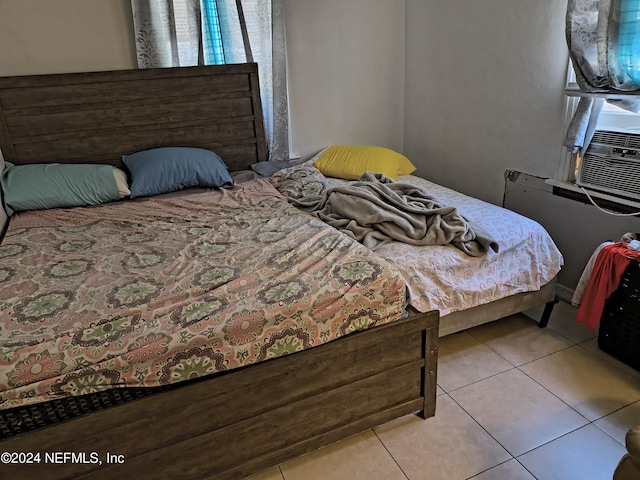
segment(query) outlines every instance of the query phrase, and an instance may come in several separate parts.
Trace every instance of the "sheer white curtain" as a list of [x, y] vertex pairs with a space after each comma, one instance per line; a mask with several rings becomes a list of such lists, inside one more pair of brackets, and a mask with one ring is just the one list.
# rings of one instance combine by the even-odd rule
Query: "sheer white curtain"
[[132, 7], [138, 68], [148, 68], [190, 66], [204, 64], [202, 50], [201, 9], [200, 0], [132, 0]]
[[244, 63], [250, 60], [258, 63], [265, 128], [271, 160], [289, 160], [288, 119], [288, 105], [286, 75], [286, 52], [284, 18], [284, 0], [242, 0], [240, 3], [250, 47], [248, 52], [245, 48], [237, 0], [132, 0], [136, 48], [139, 68], [188, 66], [213, 63], [213, 55], [206, 55], [204, 46], [212, 43], [211, 23], [202, 19], [209, 18], [213, 8], [219, 21], [215, 34], [219, 34], [224, 52], [224, 63]]

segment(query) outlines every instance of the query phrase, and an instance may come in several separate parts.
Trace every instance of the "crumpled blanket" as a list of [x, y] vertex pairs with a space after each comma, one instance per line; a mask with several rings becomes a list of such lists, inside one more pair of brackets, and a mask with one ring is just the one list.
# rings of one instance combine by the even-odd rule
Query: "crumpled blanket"
[[413, 185], [397, 182], [381, 174], [366, 172], [358, 181], [350, 184], [327, 189], [321, 195], [310, 195], [297, 199], [289, 198], [290, 203], [303, 210], [312, 213], [326, 223], [344, 232], [372, 250], [394, 240], [418, 246], [452, 244], [470, 256], [483, 256], [490, 248], [498, 253], [498, 243], [478, 227], [465, 220], [453, 206], [442, 206], [425, 192]]

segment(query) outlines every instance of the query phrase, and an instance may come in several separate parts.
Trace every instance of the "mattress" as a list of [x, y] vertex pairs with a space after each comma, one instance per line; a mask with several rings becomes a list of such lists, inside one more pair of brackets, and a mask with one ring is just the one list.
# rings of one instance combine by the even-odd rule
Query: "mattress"
[[112, 203], [94, 207], [23, 212], [13, 218], [0, 250], [0, 408], [4, 409], [117, 388], [154, 387], [178, 383], [303, 350], [362, 329], [394, 321], [404, 315], [407, 287], [396, 268], [364, 247], [289, 205], [284, 197], [265, 180], [254, 180], [229, 189], [173, 198], [156, 198]]
[[[484, 256], [472, 257], [452, 245], [415, 246], [395, 241], [387, 243], [376, 249], [375, 254], [391, 262], [399, 268], [408, 288], [410, 305], [420, 312], [438, 310], [441, 318], [451, 313], [468, 309], [520, 293], [538, 290], [556, 276], [563, 264], [563, 257], [547, 231], [537, 222], [504, 208], [477, 199], [413, 175], [407, 175], [398, 177], [398, 182], [409, 183], [418, 187], [442, 205], [454, 206], [465, 219], [480, 228], [498, 243], [498, 253], [490, 250]], [[276, 173], [269, 181], [285, 196], [298, 199], [310, 195], [318, 195], [330, 188], [345, 184], [344, 180], [326, 177], [310, 164], [302, 165]]]

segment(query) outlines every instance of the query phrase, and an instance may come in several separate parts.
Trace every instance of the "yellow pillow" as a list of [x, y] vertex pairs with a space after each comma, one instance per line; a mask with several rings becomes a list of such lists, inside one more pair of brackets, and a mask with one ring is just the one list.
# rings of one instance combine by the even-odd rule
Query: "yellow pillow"
[[403, 155], [387, 148], [372, 146], [331, 146], [322, 152], [313, 165], [326, 176], [352, 180], [357, 180], [367, 171], [375, 173], [381, 173], [392, 179], [397, 180], [398, 175], [407, 175], [415, 171], [416, 167]]

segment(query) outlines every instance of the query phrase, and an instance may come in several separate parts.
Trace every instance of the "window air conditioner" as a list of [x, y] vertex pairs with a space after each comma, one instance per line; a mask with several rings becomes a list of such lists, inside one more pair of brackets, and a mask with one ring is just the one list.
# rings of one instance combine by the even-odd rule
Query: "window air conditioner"
[[606, 192], [620, 196], [640, 200], [640, 134], [632, 134], [597, 130], [580, 164], [577, 175], [576, 184], [585, 188]]

